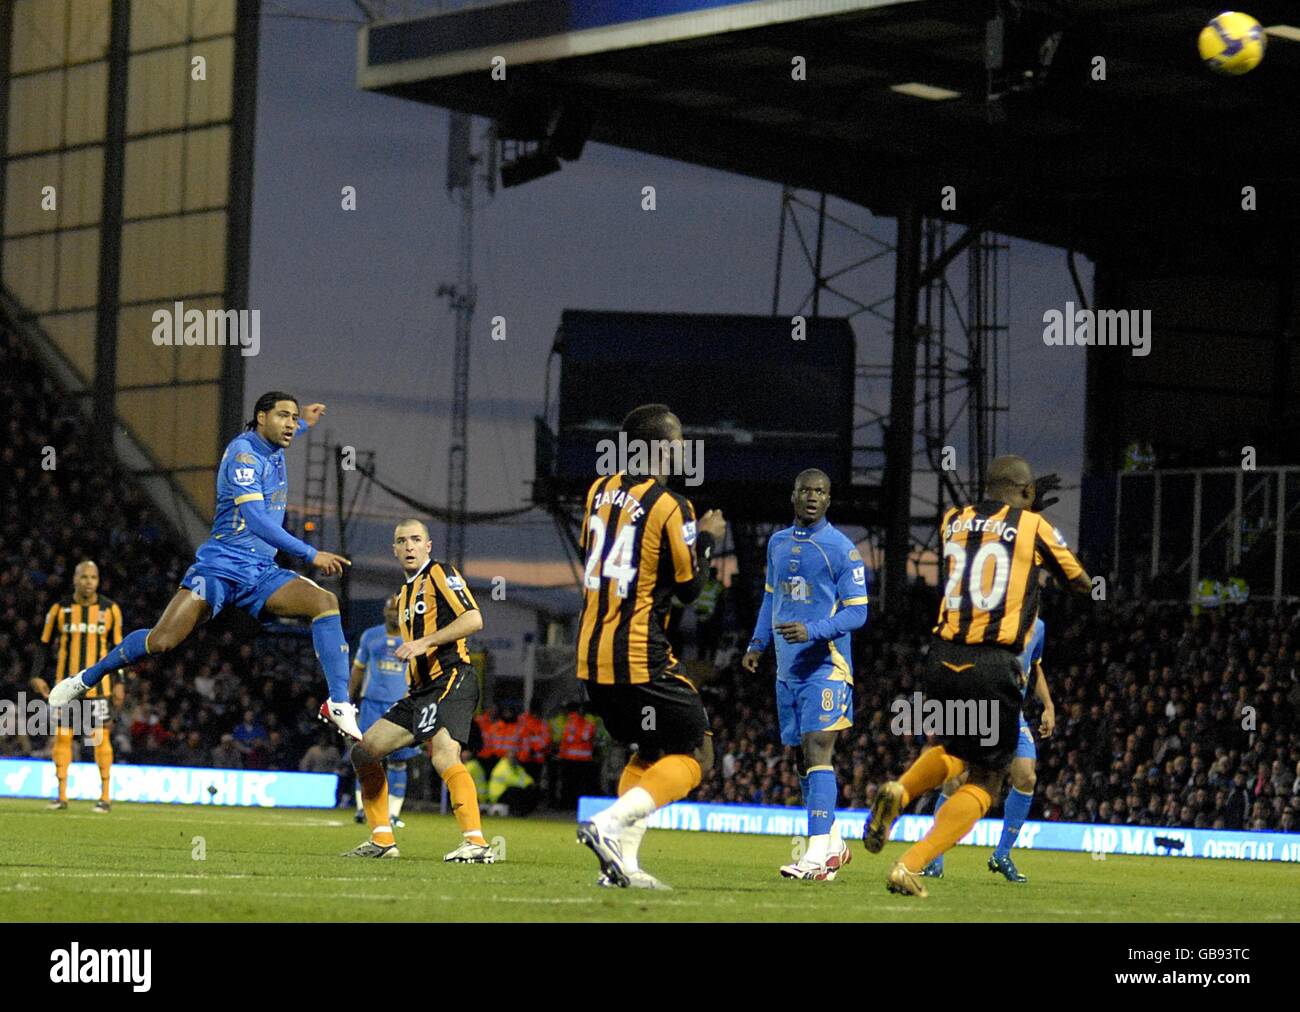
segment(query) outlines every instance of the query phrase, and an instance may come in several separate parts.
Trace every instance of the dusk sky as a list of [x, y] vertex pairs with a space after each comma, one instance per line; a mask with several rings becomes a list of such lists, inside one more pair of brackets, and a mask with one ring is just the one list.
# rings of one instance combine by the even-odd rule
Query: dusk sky
[[[247, 363], [246, 405], [266, 389], [283, 388], [329, 407], [323, 426], [342, 442], [377, 454], [377, 471], [387, 482], [423, 500], [445, 504], [453, 317], [434, 289], [456, 278], [457, 209], [444, 190], [447, 111], [356, 89], [356, 26], [264, 15], [261, 21], [250, 302], [261, 311], [262, 352]], [[763, 314], [770, 312], [781, 192], [778, 185], [589, 143], [582, 157], [557, 174], [498, 194], [476, 217], [475, 274], [478, 296], [471, 356], [469, 509], [502, 510], [525, 504], [533, 469], [533, 416], [541, 410], [546, 361], [561, 313], [565, 308]], [[1042, 341], [1042, 313], [1075, 298], [1062, 251], [1013, 239], [1010, 272], [1010, 406], [997, 450], [1026, 454], [1038, 472], [1058, 471], [1075, 486], [1081, 469], [1085, 348], [1047, 348]], [[515, 525], [469, 529], [466, 571], [536, 585], [557, 585], [571, 579], [551, 520], [536, 511]], [[374, 517], [353, 536], [354, 559], [383, 564], [393, 519], [408, 511], [377, 490], [367, 505]], [[888, 362], [887, 324], [854, 319], [859, 361]], [[1072, 541], [1077, 527], [1078, 491], [1068, 490], [1053, 517]], [[892, 261], [879, 274], [861, 277], [860, 296], [866, 302], [892, 290]], [[730, 382], [747, 381], [740, 362], [717, 362], [719, 397]], [[302, 501], [303, 453], [291, 449], [291, 501]], [[355, 17], [355, 6], [332, 4], [294, 6]], [[641, 187], [656, 186], [658, 210], [640, 210]], [[506, 317], [507, 340], [490, 340], [490, 319]], [[343, 186], [356, 187], [356, 211], [341, 209]], [[876, 218], [871, 231], [892, 239], [894, 221]], [[867, 213], [840, 203], [838, 208], [866, 226]], [[1091, 265], [1080, 259], [1086, 291], [1091, 289]], [[888, 402], [860, 389], [880, 411]], [[441, 551], [443, 532], [434, 528], [435, 555]], [[852, 517], [834, 515], [853, 534]], [[831, 303], [823, 313], [847, 312]]]

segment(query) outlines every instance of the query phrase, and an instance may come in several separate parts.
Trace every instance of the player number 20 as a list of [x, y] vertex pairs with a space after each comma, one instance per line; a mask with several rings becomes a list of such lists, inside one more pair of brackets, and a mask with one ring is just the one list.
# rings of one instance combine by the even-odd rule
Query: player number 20
[[[1010, 555], [1002, 542], [988, 542], [981, 546], [975, 553], [968, 570], [966, 549], [960, 544], [949, 542], [944, 549], [945, 562], [949, 564], [949, 576], [944, 592], [947, 606], [954, 611], [962, 607], [962, 592], [961, 583], [963, 575], [969, 573], [967, 580], [970, 599], [974, 608], [981, 611], [992, 611], [1001, 605], [1006, 593], [1011, 565]], [[983, 574], [990, 559], [995, 563], [992, 582], [987, 594], [983, 588]]]
[[601, 560], [606, 534], [606, 524], [599, 516], [589, 517], [588, 528], [591, 538], [591, 549], [584, 569], [584, 584], [587, 589], [599, 591], [601, 577], [613, 580], [615, 593], [620, 598], [626, 598], [637, 575], [637, 571], [632, 562], [636, 528], [630, 524], [622, 527], [610, 548], [609, 554], [601, 566]]

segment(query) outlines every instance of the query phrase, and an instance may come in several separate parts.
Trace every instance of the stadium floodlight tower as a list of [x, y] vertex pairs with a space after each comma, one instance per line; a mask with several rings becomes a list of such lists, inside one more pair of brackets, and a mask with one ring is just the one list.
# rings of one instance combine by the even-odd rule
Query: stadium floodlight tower
[[[454, 284], [440, 284], [436, 291], [437, 297], [447, 297], [455, 318], [452, 407], [448, 456], [448, 512], [445, 558], [459, 569], [463, 568], [467, 502], [468, 439], [467, 432], [471, 327], [476, 301], [476, 287], [473, 280], [473, 219], [478, 186], [484, 187], [489, 200], [495, 191], [495, 164], [488, 164], [486, 175], [475, 174], [475, 167], [485, 156], [472, 148], [472, 116], [452, 111], [449, 117], [449, 137], [447, 171], [447, 191], [461, 210], [457, 244], [458, 256], [457, 279]], [[493, 163], [496, 143], [495, 136], [488, 136], [486, 162]]]

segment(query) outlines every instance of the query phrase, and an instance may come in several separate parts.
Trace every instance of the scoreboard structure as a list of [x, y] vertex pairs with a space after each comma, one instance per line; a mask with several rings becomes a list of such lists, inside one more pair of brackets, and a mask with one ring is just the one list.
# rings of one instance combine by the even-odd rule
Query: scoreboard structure
[[[665, 403], [680, 417], [685, 438], [698, 447], [690, 474], [675, 477], [684, 492], [696, 499], [695, 485], [734, 519], [773, 522], [788, 521], [792, 483], [799, 470], [816, 467], [826, 472], [837, 492], [837, 504], [871, 490], [850, 490], [855, 346], [852, 330], [845, 319], [812, 318], [794, 336], [789, 318], [773, 317], [566, 310], [554, 343], [559, 362], [559, 399], [539, 421], [534, 500], [578, 503], [597, 473], [602, 448], [617, 444], [621, 419], [638, 404]], [[849, 517], [836, 505], [845, 522], [859, 523], [866, 518]]]

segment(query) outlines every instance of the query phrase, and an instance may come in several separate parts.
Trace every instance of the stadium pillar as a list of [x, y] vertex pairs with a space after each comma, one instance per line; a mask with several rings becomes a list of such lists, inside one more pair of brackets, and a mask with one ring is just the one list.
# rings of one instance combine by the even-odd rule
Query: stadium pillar
[[900, 208], [897, 218], [896, 262], [891, 383], [890, 421], [885, 441], [885, 484], [886, 512], [884, 603], [887, 611], [898, 610], [906, 599], [908, 557], [911, 544], [911, 496], [917, 352], [917, 317], [921, 240], [921, 214], [916, 204], [905, 204]]
[[101, 197], [95, 354], [92, 406], [95, 438], [111, 448], [116, 423], [116, 393], [121, 243], [123, 224], [124, 177], [127, 93], [127, 78], [129, 62], [130, 2], [122, 2], [111, 5], [108, 57], [105, 140], [103, 148], [103, 184]]
[[[249, 265], [251, 234], [253, 151], [255, 128], [260, 0], [237, 0], [236, 10], [230, 151], [228, 169], [227, 222], [224, 309], [249, 309]], [[246, 358], [242, 355], [229, 354], [222, 357], [220, 423], [223, 441], [242, 429], [244, 421], [243, 405]]]

